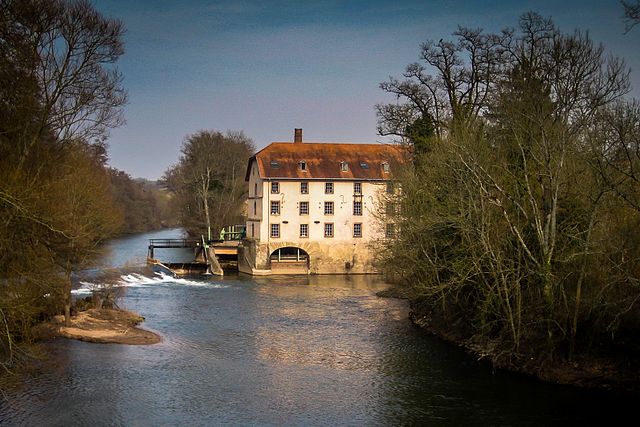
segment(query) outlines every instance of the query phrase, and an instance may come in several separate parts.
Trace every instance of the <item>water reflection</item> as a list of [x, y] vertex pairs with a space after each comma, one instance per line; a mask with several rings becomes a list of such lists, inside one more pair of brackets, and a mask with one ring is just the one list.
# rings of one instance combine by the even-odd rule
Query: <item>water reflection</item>
[[[614, 421], [616, 416], [630, 415], [638, 399], [632, 396], [583, 391], [541, 383], [516, 375], [497, 373], [467, 357], [463, 352], [426, 334], [409, 323], [405, 301], [378, 298], [374, 294], [385, 286], [378, 277], [348, 276], [250, 278], [240, 275], [221, 278], [191, 278], [186, 281], [155, 280], [151, 272], [145, 272], [144, 286], [129, 286], [124, 304], [147, 318], [145, 326], [163, 334], [164, 342], [151, 346], [100, 345], [61, 340], [47, 345], [53, 363], [51, 367], [0, 402], [0, 425], [473, 425], [560, 425]], [[146, 234], [112, 244], [117, 248], [116, 265], [130, 256], [146, 255]]]
[[316, 288], [349, 289], [358, 289], [367, 291], [384, 289], [388, 286], [380, 275], [307, 275], [287, 276], [275, 275], [273, 276], [253, 277], [245, 276], [251, 279], [254, 283], [268, 286], [277, 285], [288, 285], [285, 287], [302, 286], [312, 286]]

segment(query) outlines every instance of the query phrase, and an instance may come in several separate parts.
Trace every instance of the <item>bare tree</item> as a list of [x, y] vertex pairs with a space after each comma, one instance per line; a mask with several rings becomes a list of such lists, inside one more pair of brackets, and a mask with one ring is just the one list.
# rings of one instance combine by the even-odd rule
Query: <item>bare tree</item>
[[589, 135], [589, 140], [593, 149], [595, 167], [608, 187], [612, 190], [630, 207], [640, 212], [640, 103], [636, 100], [628, 102], [619, 102], [612, 106], [600, 110], [595, 122], [597, 126], [593, 126]]
[[210, 229], [217, 231], [224, 226], [237, 223], [241, 218], [241, 210], [246, 192], [244, 177], [246, 170], [246, 163], [253, 151], [253, 142], [241, 132], [228, 132], [224, 134], [214, 131], [200, 131], [185, 138], [179, 163], [165, 173], [165, 178], [172, 189], [180, 196], [183, 207], [182, 223], [189, 231], [196, 234], [205, 233]]
[[632, 28], [640, 22], [640, 1], [636, 1], [636, 4], [622, 0], [621, 2], [623, 6], [624, 10], [624, 20], [626, 27], [624, 32], [629, 32]]
[[117, 230], [118, 216], [111, 202], [108, 177], [104, 167], [104, 139], [109, 128], [122, 123], [122, 109], [127, 97], [121, 86], [121, 76], [113, 65], [123, 51], [121, 22], [102, 17], [86, 0], [0, 0], [0, 218], [0, 309], [8, 339], [0, 338], [0, 347], [7, 343], [29, 340], [31, 327], [38, 319], [64, 310], [69, 318], [71, 271], [92, 257], [99, 242]]
[[[453, 45], [442, 42], [423, 46], [430, 52], [438, 46], [435, 56], [422, 55], [433, 65], [429, 70], [409, 66], [408, 70], [420, 69], [404, 82], [392, 80], [381, 87], [396, 94], [404, 103], [379, 108], [380, 130], [406, 138], [406, 131], [425, 114], [432, 114], [439, 130], [431, 150], [420, 153], [422, 167], [409, 172], [402, 179], [401, 213], [393, 220], [401, 230], [393, 244], [381, 250], [393, 261], [384, 265], [420, 291], [435, 314], [456, 322], [466, 321], [464, 329], [473, 330], [481, 340], [495, 339], [503, 347], [493, 355], [498, 358], [519, 352], [523, 338], [547, 342], [546, 352], [537, 350], [536, 357], [550, 357], [563, 341], [573, 350], [580, 321], [597, 306], [606, 306], [599, 297], [623, 313], [622, 304], [612, 303], [618, 296], [599, 294], [607, 285], [595, 277], [599, 268], [610, 272], [618, 289], [635, 282], [634, 273], [627, 274], [627, 283], [620, 279], [622, 267], [631, 272], [628, 261], [610, 260], [595, 254], [607, 235], [602, 219], [609, 217], [622, 224], [627, 220], [612, 210], [612, 189], [593, 167], [593, 153], [588, 133], [594, 129], [600, 115], [629, 91], [628, 71], [623, 61], [609, 56], [584, 33], [561, 34], [549, 19], [534, 13], [523, 14], [516, 30], [504, 30], [500, 36], [485, 35], [491, 43], [476, 60], [456, 57], [456, 46], [464, 46], [463, 52], [474, 52], [475, 43]], [[618, 160], [637, 133], [630, 114], [626, 121], [625, 144], [619, 144], [600, 160], [610, 179], [620, 183], [618, 190], [628, 195], [637, 161]], [[465, 33], [464, 40], [476, 40], [477, 32]], [[471, 80], [474, 73], [484, 76]]]
[[402, 80], [390, 77], [388, 81], [380, 84], [381, 89], [396, 96], [398, 102], [394, 104], [380, 104], [376, 106], [378, 117], [378, 131], [380, 135], [393, 135], [406, 138], [406, 128], [418, 119], [432, 119], [436, 135], [443, 136], [444, 132], [472, 121], [486, 110], [488, 97], [499, 75], [498, 70], [502, 63], [501, 59], [504, 51], [502, 47], [504, 36], [484, 34], [482, 30], [460, 27], [454, 34], [456, 41], [428, 41], [421, 46], [421, 63], [412, 63], [406, 67]]
[[51, 136], [57, 141], [63, 142], [77, 140], [100, 141], [106, 136], [107, 130], [123, 123], [122, 107], [126, 102], [126, 93], [121, 85], [121, 75], [113, 65], [124, 52], [122, 40], [124, 29], [120, 21], [103, 18], [87, 0], [31, 0], [25, 1], [1, 0], [5, 31], [18, 35], [27, 42], [17, 48], [26, 52], [37, 87], [38, 102], [30, 106], [30, 126], [24, 127], [18, 147], [20, 168], [34, 146], [46, 136]]
[[52, 173], [53, 180], [45, 188], [55, 202], [55, 206], [50, 206], [48, 201], [44, 208], [51, 216], [52, 223], [65, 234], [51, 233], [47, 236], [49, 255], [64, 273], [64, 279], [62, 293], [64, 304], [65, 319], [68, 324], [70, 320], [72, 273], [92, 261], [100, 252], [99, 244], [117, 232], [120, 228], [121, 218], [118, 211], [114, 209], [111, 191], [109, 172], [98, 165], [87, 154], [83, 146], [78, 147], [69, 145], [65, 149], [69, 152], [56, 172]]

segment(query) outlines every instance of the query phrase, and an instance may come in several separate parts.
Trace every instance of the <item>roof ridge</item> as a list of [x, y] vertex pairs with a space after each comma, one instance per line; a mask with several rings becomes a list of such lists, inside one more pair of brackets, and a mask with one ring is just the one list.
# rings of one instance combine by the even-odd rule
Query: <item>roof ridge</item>
[[271, 142], [271, 143], [264, 147], [255, 154], [257, 154], [274, 145], [282, 145], [294, 147], [301, 147], [315, 145], [325, 145], [334, 146], [338, 145], [345, 146], [363, 146], [386, 147], [395, 147], [399, 144], [387, 143], [360, 143], [338, 142], [309, 141], [306, 141], [302, 143], [297, 143], [282, 141]]
[[301, 147], [315, 145], [329, 145], [334, 146], [338, 145], [349, 146], [358, 146], [363, 147], [367, 146], [384, 147], [398, 147], [398, 144], [390, 143], [383, 143], [379, 142], [375, 143], [365, 143], [343, 142], [336, 142], [314, 141], [307, 141], [300, 143], [295, 143], [291, 141], [274, 141], [264, 147], [255, 153], [254, 156], [257, 156], [274, 145], [284, 145], [294, 147]]

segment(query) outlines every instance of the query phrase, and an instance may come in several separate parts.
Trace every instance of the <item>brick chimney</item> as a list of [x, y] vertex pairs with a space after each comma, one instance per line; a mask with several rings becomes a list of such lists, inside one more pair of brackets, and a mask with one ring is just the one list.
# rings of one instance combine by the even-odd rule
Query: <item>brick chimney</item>
[[302, 129], [303, 128], [295, 128], [294, 131], [294, 143], [301, 143], [303, 142]]

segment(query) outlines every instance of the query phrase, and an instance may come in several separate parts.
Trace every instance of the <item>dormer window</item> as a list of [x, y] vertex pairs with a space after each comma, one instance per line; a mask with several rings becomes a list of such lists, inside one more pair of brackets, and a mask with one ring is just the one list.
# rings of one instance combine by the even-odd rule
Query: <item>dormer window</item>
[[270, 164], [271, 168], [278, 169], [276, 168], [280, 168], [280, 165], [278, 161], [272, 160], [271, 159]]
[[343, 172], [347, 172], [349, 170], [348, 163], [344, 161], [340, 162], [340, 170]]
[[359, 163], [361, 168], [364, 169], [368, 169], [369, 167], [369, 165], [365, 162], [362, 161]]
[[388, 162], [383, 162], [382, 164], [382, 168], [384, 173], [389, 173], [390, 170], [390, 166]]
[[307, 166], [306, 161], [303, 160], [298, 163], [300, 171], [307, 171]]

